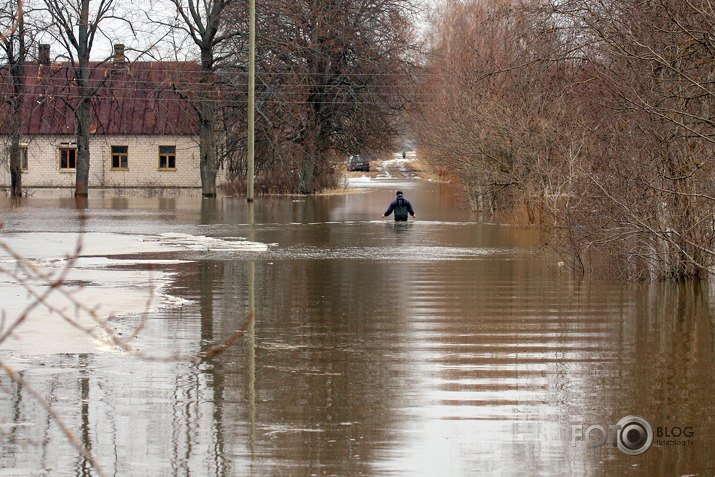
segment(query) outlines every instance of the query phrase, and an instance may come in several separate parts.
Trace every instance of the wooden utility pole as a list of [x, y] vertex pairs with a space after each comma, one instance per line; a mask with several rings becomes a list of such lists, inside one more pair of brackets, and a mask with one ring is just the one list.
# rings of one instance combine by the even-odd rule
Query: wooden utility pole
[[255, 75], [255, 38], [256, 34], [255, 15], [255, 0], [249, 0], [249, 54], [248, 77], [248, 132], [247, 171], [247, 202], [253, 202], [254, 198], [254, 172], [255, 166], [254, 161], [255, 139]]

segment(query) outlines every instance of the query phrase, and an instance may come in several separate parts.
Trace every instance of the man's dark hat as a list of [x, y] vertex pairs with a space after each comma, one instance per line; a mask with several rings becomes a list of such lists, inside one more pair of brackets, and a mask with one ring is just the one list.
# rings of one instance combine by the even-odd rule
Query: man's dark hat
[[396, 195], [403, 195], [403, 192], [399, 190], [396, 192]]

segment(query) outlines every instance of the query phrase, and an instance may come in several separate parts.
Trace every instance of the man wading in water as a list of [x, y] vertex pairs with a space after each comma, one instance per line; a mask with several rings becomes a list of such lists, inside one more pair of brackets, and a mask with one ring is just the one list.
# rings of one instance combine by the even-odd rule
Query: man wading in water
[[390, 205], [386, 212], [380, 217], [384, 218], [387, 217], [394, 211], [395, 216], [394, 217], [395, 221], [408, 221], [408, 213], [415, 219], [415, 214], [413, 209], [409, 201], [404, 198], [401, 190], [396, 192], [397, 197]]

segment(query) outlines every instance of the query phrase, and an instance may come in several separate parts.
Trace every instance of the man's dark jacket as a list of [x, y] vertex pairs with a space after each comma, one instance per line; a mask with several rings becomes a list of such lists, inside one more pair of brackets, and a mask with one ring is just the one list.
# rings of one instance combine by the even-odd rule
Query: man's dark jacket
[[387, 210], [384, 214], [387, 218], [394, 210], [395, 212], [395, 221], [407, 221], [408, 217], [408, 213], [414, 216], [414, 211], [409, 201], [402, 196], [403, 195], [398, 195], [396, 199], [391, 203]]

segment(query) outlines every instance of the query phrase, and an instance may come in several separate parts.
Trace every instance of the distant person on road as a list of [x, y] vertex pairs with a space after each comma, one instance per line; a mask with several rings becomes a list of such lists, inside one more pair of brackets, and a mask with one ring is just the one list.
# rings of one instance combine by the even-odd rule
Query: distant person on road
[[396, 194], [396, 198], [390, 205], [385, 213], [380, 217], [384, 218], [390, 215], [394, 210], [394, 221], [408, 221], [408, 214], [415, 218], [415, 214], [411, 204], [408, 200], [404, 198], [402, 191], [397, 190]]

